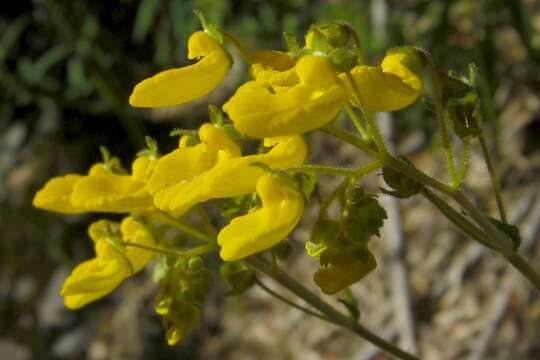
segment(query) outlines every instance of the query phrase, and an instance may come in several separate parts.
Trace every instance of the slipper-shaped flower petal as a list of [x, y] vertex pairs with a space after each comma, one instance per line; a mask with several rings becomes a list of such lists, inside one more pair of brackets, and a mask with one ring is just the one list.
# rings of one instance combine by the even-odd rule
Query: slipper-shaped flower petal
[[269, 248], [284, 240], [296, 226], [302, 216], [304, 208], [304, 200], [302, 194], [270, 175], [263, 175], [257, 182], [257, 192], [262, 202], [262, 207], [243, 216], [235, 218], [219, 232], [217, 241], [221, 247], [220, 256], [225, 261], [235, 261]]
[[152, 205], [152, 198], [145, 189], [147, 177], [151, 172], [155, 162], [147, 157], [138, 157], [132, 165], [132, 175], [101, 174], [95, 175], [89, 175], [82, 178], [73, 186], [73, 191], [71, 197], [71, 204], [76, 208], [91, 211], [123, 213], [148, 210]]
[[46, 210], [69, 214], [75, 214], [87, 211], [86, 210], [73, 206], [71, 202], [71, 196], [75, 184], [83, 178], [83, 175], [69, 174], [65, 176], [56, 177], [49, 180], [42, 189], [37, 192], [32, 203], [34, 207]]
[[322, 127], [329, 122], [337, 115], [347, 96], [344, 87], [337, 83], [335, 72], [329, 59], [322, 56], [307, 55], [301, 58], [294, 67], [299, 80], [298, 84], [275, 93], [272, 93], [254, 81], [248, 82], [239, 88], [230, 100], [223, 106], [223, 110], [228, 114], [236, 129], [241, 133], [258, 138], [298, 134]]
[[[136, 247], [126, 246], [123, 253], [108, 242], [107, 237], [119, 228], [117, 224], [105, 220], [101, 220], [90, 225], [88, 232], [95, 245], [96, 257], [92, 259], [79, 264], [65, 281], [60, 293], [64, 298], [65, 305], [71, 309], [77, 309], [110, 293], [126, 278], [140, 271], [150, 261], [153, 256], [151, 252]], [[150, 232], [132, 218], [128, 217], [123, 220], [120, 226], [120, 230], [123, 242], [151, 246], [155, 245], [155, 241]]]
[[179, 105], [199, 98], [209, 93], [221, 82], [227, 73], [231, 63], [230, 57], [224, 48], [215, 40], [205, 32], [199, 31], [191, 35], [188, 41], [188, 59], [200, 59], [197, 63], [176, 69], [166, 70], [137, 84], [129, 100], [130, 104], [135, 107], [157, 107]]
[[152, 175], [146, 187], [148, 191], [154, 198], [154, 204], [159, 209], [168, 210], [168, 205], [172, 196], [177, 193], [173, 188], [179, 183], [191, 179], [215, 166], [220, 155], [223, 156], [236, 157], [240, 156], [240, 150], [236, 144], [228, 137], [224, 129], [216, 127], [208, 123], [201, 126], [199, 133], [200, 143], [192, 147], [187, 146], [185, 142], [177, 149], [159, 159]]
[[[71, 201], [71, 197], [74, 187], [85, 176], [77, 174], [69, 174], [67, 175], [53, 178], [48, 181], [43, 188], [36, 193], [32, 202], [34, 207], [50, 211], [69, 214], [74, 214], [86, 212], [86, 209], [74, 206]], [[91, 176], [107, 174], [107, 171], [103, 163], [97, 163], [92, 166], [87, 174]]]
[[264, 146], [274, 146], [267, 153], [240, 157], [221, 156], [215, 166], [191, 178], [180, 182], [169, 188], [167, 192], [163, 192], [156, 197], [160, 209], [181, 214], [186, 212], [195, 204], [218, 198], [228, 198], [255, 192], [258, 179], [265, 174], [264, 170], [252, 164], [259, 163], [275, 169], [284, 169], [301, 165], [307, 155], [307, 147], [305, 142], [299, 135], [265, 139]]
[[284, 87], [289, 87], [295, 85], [299, 80], [294, 67], [294, 61], [285, 53], [274, 50], [261, 50], [255, 52], [252, 56], [252, 60], [253, 64], [250, 67], [250, 74], [257, 84], [263, 87], [273, 87], [277, 86]]
[[[365, 65], [356, 67], [351, 70], [351, 74], [361, 95], [359, 103], [365, 110], [375, 112], [396, 111], [409, 105], [416, 100], [422, 90], [422, 82], [419, 76], [403, 64], [406, 60], [407, 54], [402, 52], [397, 52], [386, 55], [379, 67]], [[343, 74], [339, 76], [347, 86], [352, 96], [356, 96], [349, 83], [348, 79]]]

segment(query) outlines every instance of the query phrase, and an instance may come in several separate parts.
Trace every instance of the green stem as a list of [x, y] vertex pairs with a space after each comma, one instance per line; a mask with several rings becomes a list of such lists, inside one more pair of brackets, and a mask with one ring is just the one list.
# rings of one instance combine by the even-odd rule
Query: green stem
[[361, 150], [367, 154], [374, 158], [380, 159], [383, 157], [376, 150], [372, 148], [370, 143], [346, 131], [327, 125], [319, 130], [342, 140], [348, 143]]
[[290, 168], [287, 170], [293, 172], [302, 171], [319, 173], [333, 175], [352, 177], [359, 177], [369, 173], [382, 167], [383, 165], [382, 161], [377, 160], [366, 165], [356, 168], [346, 168], [313, 164], [300, 165], [296, 167]]
[[217, 237], [217, 232], [216, 228], [212, 224], [208, 215], [205, 210], [204, 210], [200, 204], [195, 205], [195, 209], [197, 213], [201, 219], [206, 232], [213, 238]]
[[356, 83], [349, 70], [345, 73], [350, 83], [353, 90], [356, 95], [361, 107], [369, 128], [374, 141], [380, 153], [384, 155], [388, 153], [385, 145], [379, 130], [373, 118], [373, 114], [370, 112], [364, 109], [362, 96]]
[[347, 103], [345, 106], [347, 112], [355, 127], [361, 136], [363, 140], [368, 141], [370, 138], [370, 136], [362, 123], [361, 119], [358, 117], [351, 105]]
[[410, 354], [372, 333], [361, 325], [352, 321], [345, 315], [336, 310], [287, 274], [279, 269], [273, 267], [260, 257], [253, 256], [246, 260], [252, 266], [278, 282], [283, 286], [301, 298], [309, 304], [323, 313], [334, 323], [345, 327], [388, 352], [402, 359], [417, 359], [415, 356]]
[[332, 320], [316, 312], [297, 304], [274, 291], [268, 287], [257, 278], [256, 277], [255, 281], [259, 287], [260, 287], [265, 291], [276, 298], [292, 307], [297, 309], [307, 314], [318, 318], [325, 321], [336, 324]]
[[489, 238], [489, 242], [494, 244], [499, 249], [501, 254], [540, 292], [540, 274], [518, 253], [514, 250], [513, 245], [509, 237], [496, 228], [494, 224], [488, 219], [486, 215], [476, 208], [461, 190], [445, 184], [425, 174], [414, 167], [388, 154], [383, 157], [378, 153], [373, 154], [374, 150], [365, 151], [366, 147], [365, 143], [358, 138], [351, 134], [343, 131], [331, 128], [328, 130], [326, 128], [322, 130], [352, 145], [374, 157], [383, 160], [386, 166], [389, 166], [407, 176], [425, 185], [433, 188], [449, 196], [461, 206], [466, 211]]
[[501, 221], [504, 223], [507, 223], [507, 217], [503, 201], [499, 184], [498, 176], [495, 168], [493, 162], [492, 158], [488, 149], [484, 135], [482, 132], [479, 136], [479, 139], [487, 167], [495, 197]]
[[170, 215], [162, 211], [158, 211], [159, 217], [162, 221], [166, 223], [180, 231], [198, 240], [206, 242], [214, 243], [214, 238], [204, 233], [189, 225], [183, 223], [179, 221]]
[[436, 115], [438, 124], [440, 128], [444, 151], [450, 183], [455, 187], [457, 182], [457, 179], [452, 151], [446, 123], [444, 118], [444, 114], [442, 98], [442, 91], [438, 73], [431, 57], [427, 52], [423, 51], [426, 60], [429, 67], [435, 98]]
[[246, 259], [246, 262], [256, 269], [264, 273], [276, 281], [310, 305], [318, 310], [331, 320], [330, 321], [337, 325], [343, 326], [361, 337], [400, 359], [414, 360], [418, 358], [376, 335], [358, 323], [353, 321], [347, 316], [338, 311], [317, 296], [280, 269], [273, 267], [265, 260], [258, 256], [252, 256]]
[[427, 188], [425, 187], [421, 190], [424, 197], [430, 201], [437, 209], [466, 234], [479, 242], [483, 245], [495, 251], [499, 251], [497, 248], [478, 227], [473, 224], [463, 215], [450, 206], [442, 199]]
[[465, 176], [469, 158], [469, 148], [470, 150], [469, 141], [464, 139], [462, 153], [460, 159], [460, 164], [456, 182], [455, 187], [458, 188], [461, 184]]
[[119, 242], [124, 246], [137, 248], [156, 253], [169, 256], [189, 258], [189, 257], [198, 256], [218, 249], [217, 245], [213, 244], [207, 244], [203, 245], [184, 251], [180, 251], [168, 249], [154, 247], [136, 243], [126, 242]]

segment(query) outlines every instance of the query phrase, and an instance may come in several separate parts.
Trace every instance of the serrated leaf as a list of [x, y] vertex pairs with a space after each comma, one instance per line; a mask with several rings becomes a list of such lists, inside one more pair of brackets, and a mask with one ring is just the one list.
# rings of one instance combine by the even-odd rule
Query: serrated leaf
[[339, 222], [333, 220], [325, 219], [320, 219], [314, 226], [309, 240], [306, 242], [305, 246], [306, 252], [309, 256], [316, 257], [321, 255], [336, 238], [338, 234], [340, 226]]
[[375, 235], [380, 236], [379, 230], [383, 225], [384, 221], [387, 217], [386, 212], [380, 205], [375, 194], [365, 193], [363, 189], [359, 186], [353, 186], [349, 191], [347, 195], [346, 206], [345, 211], [346, 221], [345, 225], [346, 235], [349, 241], [361, 245], [365, 245], [371, 236]]

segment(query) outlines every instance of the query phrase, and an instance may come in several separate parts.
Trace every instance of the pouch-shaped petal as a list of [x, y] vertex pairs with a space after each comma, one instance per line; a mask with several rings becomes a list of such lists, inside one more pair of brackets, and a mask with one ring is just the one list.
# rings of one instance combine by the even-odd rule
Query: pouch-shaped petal
[[303, 214], [304, 202], [302, 194], [270, 175], [265, 175], [259, 178], [257, 185], [257, 190], [262, 202], [262, 207], [245, 215], [233, 219], [218, 235], [218, 243], [221, 247], [220, 256], [225, 261], [232, 261], [240, 259], [269, 248], [284, 240], [295, 227]]
[[148, 210], [152, 205], [152, 199], [145, 189], [146, 182], [134, 179], [131, 175], [118, 175], [110, 174], [108, 175], [86, 176], [75, 184], [71, 198], [71, 203], [77, 208], [81, 208], [90, 211], [125, 213]]
[[168, 209], [168, 205], [172, 197], [176, 192], [173, 188], [178, 184], [184, 181], [191, 179], [215, 166], [220, 152], [225, 156], [235, 157], [240, 155], [240, 150], [236, 144], [227, 136], [224, 129], [216, 127], [210, 124], [204, 124], [199, 131], [199, 136], [202, 142], [192, 147], [183, 146], [159, 159], [151, 177], [147, 185], [147, 189], [154, 198], [154, 203], [157, 208], [163, 210]]
[[360, 280], [376, 267], [376, 261], [372, 254], [368, 252], [367, 258], [362, 260], [348, 254], [338, 254], [331, 257], [330, 262], [326, 267], [321, 268], [315, 272], [314, 277], [315, 282], [326, 295], [333, 295]]
[[[105, 220], [101, 220], [90, 225], [88, 232], [95, 244], [96, 257], [92, 259], [79, 264], [65, 281], [60, 293], [64, 298], [65, 305], [71, 309], [76, 309], [104, 296], [112, 291], [126, 278], [141, 270], [152, 259], [152, 253], [142, 249], [126, 246], [123, 254], [119, 253], [120, 249], [115, 249], [110, 243], [106, 241], [106, 237], [111, 235], [111, 232], [118, 228], [117, 224]], [[123, 241], [127, 243], [136, 243], [149, 246], [155, 245], [155, 240], [149, 232], [132, 218], [128, 217], [124, 219], [120, 227]]]
[[[361, 95], [360, 104], [365, 110], [375, 112], [396, 111], [409, 105], [416, 100], [422, 90], [422, 83], [418, 75], [413, 72], [400, 62], [405, 60], [406, 54], [402, 53], [389, 53], [383, 60], [379, 67], [362, 65], [353, 68], [351, 72], [352, 76], [355, 81]], [[349, 87], [349, 91], [354, 94], [346, 77], [341, 74], [344, 83]]]
[[346, 99], [346, 93], [343, 87], [336, 83], [331, 63], [326, 57], [309, 55], [301, 58], [295, 66], [295, 70], [300, 80], [298, 84], [289, 88], [273, 93], [253, 81], [248, 82], [240, 87], [230, 100], [223, 106], [223, 110], [228, 114], [236, 129], [241, 133], [258, 138], [298, 134], [321, 127], [332, 120], [337, 114]]
[[67, 175], [50, 179], [43, 188], [36, 193], [32, 203], [34, 207], [46, 210], [63, 213], [74, 214], [84, 212], [87, 210], [72, 205], [71, 200], [71, 196], [75, 184], [83, 178], [81, 175], [69, 174]]
[[250, 67], [250, 74], [253, 78], [260, 86], [265, 87], [283, 86], [288, 87], [295, 85], [299, 80], [294, 67], [294, 61], [285, 53], [273, 50], [261, 50], [255, 52], [252, 56], [252, 60], [253, 64]]
[[203, 31], [198, 31], [191, 35], [188, 41], [188, 59], [201, 58], [197, 63], [176, 69], [166, 70], [137, 84], [129, 100], [130, 104], [135, 107], [156, 107], [177, 105], [185, 103], [204, 96], [214, 89], [224, 78], [231, 64], [231, 60], [225, 49], [215, 40]]
[[301, 165], [307, 156], [307, 146], [301, 136], [291, 136], [265, 139], [264, 146], [273, 146], [271, 150], [266, 153], [241, 157], [235, 157], [221, 158], [214, 167], [188, 180], [180, 182], [171, 188], [167, 196], [171, 197], [166, 210], [182, 213], [187, 211], [194, 205], [212, 199], [233, 197], [254, 192], [259, 178], [266, 173], [262, 168], [251, 165], [261, 163], [275, 169], [284, 169]]

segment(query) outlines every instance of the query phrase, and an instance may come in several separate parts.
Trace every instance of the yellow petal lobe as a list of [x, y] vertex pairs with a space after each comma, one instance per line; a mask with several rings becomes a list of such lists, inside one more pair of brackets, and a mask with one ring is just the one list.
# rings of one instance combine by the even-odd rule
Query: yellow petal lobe
[[269, 175], [265, 175], [259, 178], [257, 185], [257, 190], [262, 202], [262, 207], [245, 215], [233, 219], [218, 235], [218, 243], [221, 247], [220, 256], [225, 261], [235, 261], [269, 248], [285, 239], [298, 223], [303, 213], [304, 205], [303, 196], [297, 191], [283, 184], [277, 179]]
[[184, 67], [164, 71], [137, 84], [129, 100], [130, 105], [137, 107], [157, 107], [179, 105], [204, 96], [214, 89], [224, 78], [231, 64], [230, 57], [221, 45], [211, 37], [202, 31], [198, 31], [191, 35], [188, 41], [188, 59], [202, 58], [197, 62]]

